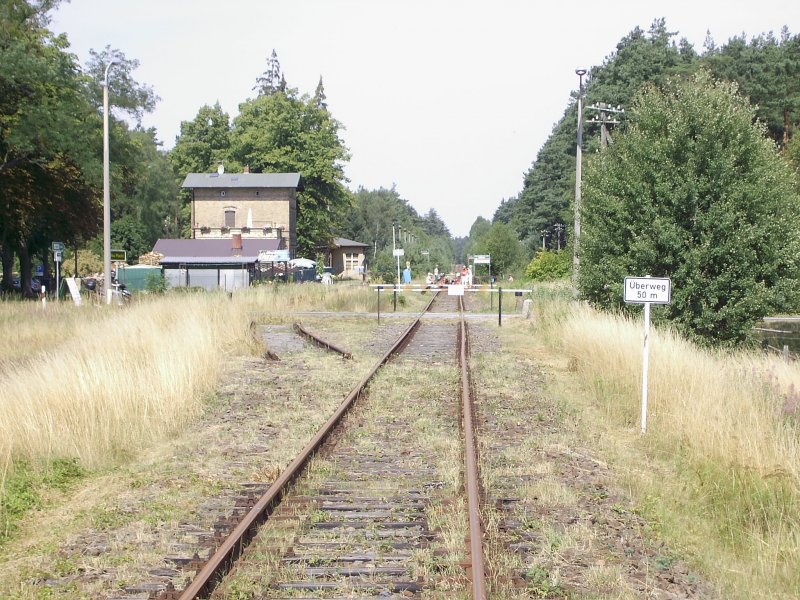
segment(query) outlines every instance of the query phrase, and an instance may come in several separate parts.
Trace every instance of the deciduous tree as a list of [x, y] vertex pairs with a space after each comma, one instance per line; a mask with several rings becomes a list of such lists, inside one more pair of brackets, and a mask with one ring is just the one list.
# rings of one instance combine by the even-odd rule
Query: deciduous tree
[[736, 85], [715, 80], [705, 71], [688, 80], [672, 80], [662, 89], [651, 85], [638, 96], [631, 110], [632, 128], [587, 164], [585, 181], [580, 289], [583, 296], [594, 304], [608, 308], [622, 308], [624, 276], [671, 276], [673, 284], [672, 304], [664, 308], [663, 314], [694, 339], [727, 344], [743, 342], [754, 323], [771, 312], [796, 308], [798, 296], [798, 254], [800, 250], [800, 201], [791, 172], [763, 127], [755, 121], [755, 109], [737, 93]]
[[317, 248], [327, 246], [342, 214], [351, 201], [350, 193], [345, 186], [344, 164], [350, 156], [339, 135], [339, 124], [326, 109], [318, 108], [309, 96], [297, 97], [294, 90], [256, 97], [240, 105], [240, 115], [236, 117], [231, 135], [231, 156], [241, 164], [248, 164], [253, 172], [297, 172], [303, 176], [304, 190], [298, 193], [297, 226], [298, 251], [304, 255], [314, 255]]

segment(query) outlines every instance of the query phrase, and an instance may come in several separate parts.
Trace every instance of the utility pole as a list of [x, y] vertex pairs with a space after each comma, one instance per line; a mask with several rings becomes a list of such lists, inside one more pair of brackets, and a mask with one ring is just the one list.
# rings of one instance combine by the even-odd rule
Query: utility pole
[[589, 122], [601, 124], [601, 146], [604, 148], [613, 141], [609, 130], [608, 125], [615, 125], [621, 122], [616, 116], [624, 113], [624, 109], [619, 105], [615, 107], [603, 102], [599, 102], [587, 107], [587, 111], [591, 110], [599, 112], [595, 114]]
[[576, 163], [575, 201], [574, 212], [573, 251], [573, 294], [576, 299], [578, 296], [578, 280], [580, 264], [580, 259], [579, 242], [581, 231], [581, 192], [582, 148], [583, 108], [582, 106], [583, 86], [583, 77], [587, 74], [587, 69], [579, 68], [574, 71], [579, 77], [579, 87], [577, 101], [577, 118], [578, 122], [577, 129]]
[[560, 251], [560, 246], [561, 236], [563, 232], [564, 228], [564, 224], [562, 223], [557, 223], [553, 226], [556, 232], [557, 240], [557, 250]]

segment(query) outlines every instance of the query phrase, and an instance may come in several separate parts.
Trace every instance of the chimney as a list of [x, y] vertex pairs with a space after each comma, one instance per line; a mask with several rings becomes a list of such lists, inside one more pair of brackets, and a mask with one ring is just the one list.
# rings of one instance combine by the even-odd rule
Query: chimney
[[241, 234], [232, 234], [232, 248], [231, 248], [233, 256], [241, 256], [243, 251], [242, 237]]
[[244, 165], [243, 169], [243, 173], [250, 173], [250, 169], [249, 165]]

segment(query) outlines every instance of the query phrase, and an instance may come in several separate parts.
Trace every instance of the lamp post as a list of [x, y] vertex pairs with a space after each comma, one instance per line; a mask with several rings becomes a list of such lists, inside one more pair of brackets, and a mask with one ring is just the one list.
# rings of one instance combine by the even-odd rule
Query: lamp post
[[107, 304], [111, 304], [111, 276], [110, 205], [109, 142], [109, 114], [108, 81], [109, 70], [115, 64], [113, 60], [106, 66], [103, 84], [103, 185], [104, 219], [104, 290]]
[[574, 214], [573, 249], [573, 294], [577, 299], [578, 293], [578, 278], [580, 265], [579, 242], [581, 231], [581, 192], [582, 148], [582, 134], [583, 112], [582, 102], [583, 90], [583, 77], [587, 74], [587, 69], [579, 68], [574, 71], [579, 77], [579, 86], [577, 102], [578, 121], [577, 134], [576, 165], [575, 199]]

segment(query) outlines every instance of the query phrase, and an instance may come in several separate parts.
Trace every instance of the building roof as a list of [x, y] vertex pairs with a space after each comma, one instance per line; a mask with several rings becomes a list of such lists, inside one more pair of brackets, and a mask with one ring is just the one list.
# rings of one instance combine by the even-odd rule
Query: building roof
[[263, 250], [280, 250], [281, 239], [274, 238], [262, 239], [242, 239], [242, 249], [238, 254], [233, 250], [233, 238], [221, 238], [219, 239], [158, 239], [153, 251], [165, 255], [160, 261], [161, 264], [169, 264], [180, 263], [195, 264], [199, 263], [206, 264], [231, 264], [254, 263], [258, 258], [259, 252]]
[[287, 188], [302, 189], [301, 175], [296, 173], [189, 173], [182, 184], [182, 188]]
[[339, 248], [342, 247], [369, 247], [369, 244], [362, 243], [344, 238], [333, 238], [333, 247]]

